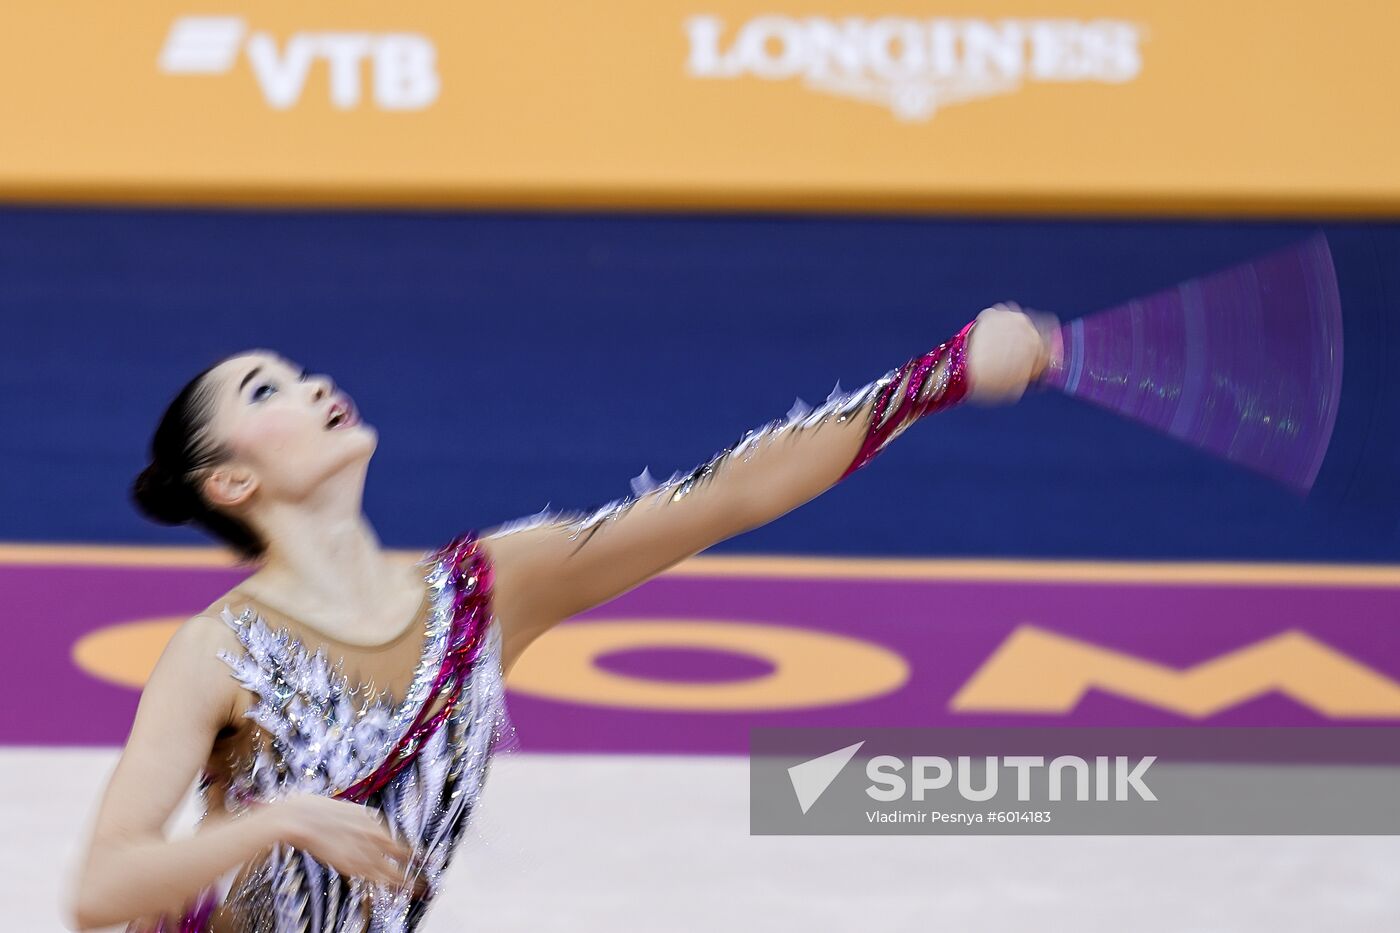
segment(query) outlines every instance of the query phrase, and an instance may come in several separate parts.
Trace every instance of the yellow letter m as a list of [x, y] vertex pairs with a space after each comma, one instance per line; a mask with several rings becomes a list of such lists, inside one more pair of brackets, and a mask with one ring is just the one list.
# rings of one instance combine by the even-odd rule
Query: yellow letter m
[[1203, 718], [1263, 695], [1278, 692], [1330, 718], [1400, 718], [1400, 683], [1300, 631], [1286, 631], [1181, 670], [1031, 626], [1016, 629], [979, 668], [949, 703], [952, 710], [972, 712], [1070, 713], [1090, 689], [1097, 689], [1194, 718]]

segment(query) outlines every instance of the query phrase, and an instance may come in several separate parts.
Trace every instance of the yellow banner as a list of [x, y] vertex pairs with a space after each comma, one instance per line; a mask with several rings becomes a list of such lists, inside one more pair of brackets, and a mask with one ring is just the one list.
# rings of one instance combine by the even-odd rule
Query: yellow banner
[[1043, 0], [913, 3], [902, 0], [596, 0], [586, 3], [337, 0], [192, 2], [48, 0], [7, 6], [0, 37], [0, 199], [499, 206], [732, 208], [1392, 215], [1400, 205], [1400, 132], [1393, 117], [1400, 83], [1400, 5], [1364, 0], [1302, 5], [1261, 2]]

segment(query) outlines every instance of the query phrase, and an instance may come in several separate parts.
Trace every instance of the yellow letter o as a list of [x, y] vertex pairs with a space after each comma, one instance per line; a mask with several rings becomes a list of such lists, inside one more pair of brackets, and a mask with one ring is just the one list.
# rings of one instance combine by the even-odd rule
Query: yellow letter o
[[[643, 710], [733, 711], [789, 710], [858, 702], [887, 694], [901, 687], [908, 679], [909, 667], [903, 656], [883, 646], [847, 636], [786, 626], [741, 622], [662, 619], [570, 623], [555, 628], [535, 642], [513, 666], [508, 685], [513, 692], [561, 702]], [[681, 683], [622, 675], [598, 667], [596, 657], [613, 651], [657, 648], [707, 649], [741, 653], [768, 661], [775, 669], [768, 674], [746, 680], [712, 683]]]

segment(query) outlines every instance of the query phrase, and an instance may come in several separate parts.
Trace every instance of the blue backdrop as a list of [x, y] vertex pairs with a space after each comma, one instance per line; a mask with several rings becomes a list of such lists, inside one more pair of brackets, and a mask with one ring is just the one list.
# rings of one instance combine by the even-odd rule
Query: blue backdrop
[[1337, 444], [1323, 472], [1324, 496], [1308, 501], [1115, 417], [1048, 394], [1005, 409], [958, 409], [920, 423], [866, 468], [811, 504], [716, 550], [773, 553], [1391, 560], [1397, 556], [1392, 428], [1400, 416], [1389, 382], [1391, 296], [1400, 295], [1400, 226], [1364, 224], [934, 220], [918, 219], [17, 208], [0, 210], [0, 424], [0, 539], [186, 544], [205, 541], [197, 532], [145, 524], [126, 499], [158, 416], [180, 384], [219, 356], [265, 346], [337, 379], [382, 435], [367, 489], [367, 512], [387, 545], [426, 548], [452, 534], [554, 506], [587, 507], [621, 495], [645, 464], [658, 478], [692, 466], [760, 424], [785, 413], [796, 395], [817, 404], [836, 382], [853, 389], [946, 338], [984, 306], [1006, 298], [1072, 318], [1281, 247], [1324, 228], [1332, 241], [1347, 319], [1347, 371]]

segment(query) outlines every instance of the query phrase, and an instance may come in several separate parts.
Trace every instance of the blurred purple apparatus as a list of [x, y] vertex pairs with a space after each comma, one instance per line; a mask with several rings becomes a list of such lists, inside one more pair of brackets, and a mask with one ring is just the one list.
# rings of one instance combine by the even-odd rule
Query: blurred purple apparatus
[[1326, 237], [1321, 234], [1285, 250], [1062, 325], [1064, 350], [1042, 377], [1042, 384], [1144, 424], [1306, 493], [1314, 484], [1334, 428], [1340, 396], [1343, 356], [1342, 318], [1335, 272]]

